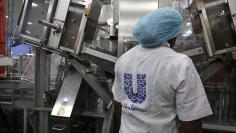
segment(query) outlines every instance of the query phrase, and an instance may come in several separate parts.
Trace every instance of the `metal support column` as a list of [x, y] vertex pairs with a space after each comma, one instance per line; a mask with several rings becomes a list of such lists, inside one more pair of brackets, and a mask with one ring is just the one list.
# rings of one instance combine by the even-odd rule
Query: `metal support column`
[[39, 110], [39, 123], [40, 121], [39, 126], [39, 133], [48, 133], [48, 112], [46, 111], [41, 110], [40, 112]]
[[[48, 90], [49, 90], [50, 74], [50, 55], [45, 51], [41, 49], [37, 49], [36, 53], [35, 68], [35, 94], [34, 105], [36, 108], [45, 106], [44, 105], [43, 100], [43, 93]], [[45, 114], [39, 113], [39, 128], [38, 132], [41, 133], [47, 133], [47, 129], [45, 124], [49, 123], [48, 122], [47, 115]]]
[[35, 107], [42, 107], [44, 106], [43, 101], [43, 93], [48, 90], [49, 90], [50, 71], [50, 55], [46, 53], [47, 52], [41, 49], [37, 49], [36, 53], [35, 68], [35, 101]]
[[24, 114], [23, 119], [23, 123], [24, 125], [23, 129], [23, 133], [27, 133], [27, 127], [28, 129], [27, 121], [27, 117], [28, 113], [27, 112], [27, 108], [24, 108], [23, 111], [23, 116]]

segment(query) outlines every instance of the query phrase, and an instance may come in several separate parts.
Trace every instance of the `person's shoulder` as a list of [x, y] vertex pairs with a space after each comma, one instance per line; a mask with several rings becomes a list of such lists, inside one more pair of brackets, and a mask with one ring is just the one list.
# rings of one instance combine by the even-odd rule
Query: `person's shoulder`
[[173, 49], [168, 56], [167, 54], [167, 57], [171, 59], [171, 60], [175, 65], [177, 67], [185, 65], [187, 65], [187, 66], [192, 63], [191, 57], [190, 59], [187, 55], [181, 53], [175, 52]]
[[119, 62], [125, 59], [132, 57], [135, 53], [136, 51], [137, 53], [137, 48], [140, 46], [136, 45], [138, 46], [135, 46], [126, 52], [121, 55], [117, 60], [116, 62]]
[[187, 61], [187, 62], [192, 60], [186, 55], [181, 53], [179, 53], [175, 52], [172, 56], [172, 58], [176, 59], [177, 60]]

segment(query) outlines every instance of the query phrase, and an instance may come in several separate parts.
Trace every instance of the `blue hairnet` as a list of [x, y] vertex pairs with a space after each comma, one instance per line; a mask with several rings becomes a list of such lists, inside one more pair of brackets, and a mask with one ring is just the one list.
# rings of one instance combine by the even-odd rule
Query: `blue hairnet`
[[183, 19], [180, 13], [176, 10], [175, 9], [166, 7], [167, 8], [160, 8], [150, 13], [149, 13], [140, 19], [140, 20], [135, 27], [133, 33], [134, 31], [134, 35], [138, 41], [141, 46], [149, 48], [153, 47], [157, 47], [168, 41], [170, 39], [176, 37], [178, 32], [181, 30], [181, 26]]

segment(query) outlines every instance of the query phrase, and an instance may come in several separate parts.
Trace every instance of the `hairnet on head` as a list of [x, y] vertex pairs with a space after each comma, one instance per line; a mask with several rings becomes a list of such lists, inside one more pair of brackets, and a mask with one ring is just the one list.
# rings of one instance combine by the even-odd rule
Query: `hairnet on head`
[[133, 31], [134, 35], [138, 41], [141, 46], [149, 48], [153, 47], [157, 47], [168, 41], [168, 40], [177, 36], [178, 32], [180, 32], [183, 19], [180, 13], [176, 10], [175, 9], [166, 7], [167, 8], [160, 8], [154, 11], [149, 13], [140, 19], [136, 26], [135, 26]]

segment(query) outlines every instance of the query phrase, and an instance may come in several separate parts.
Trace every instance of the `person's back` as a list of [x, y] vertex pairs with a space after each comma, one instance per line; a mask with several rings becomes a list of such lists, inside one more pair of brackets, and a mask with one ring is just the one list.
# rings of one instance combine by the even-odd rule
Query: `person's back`
[[[124, 90], [117, 90], [121, 94], [117, 100], [122, 103], [123, 107], [122, 109], [121, 128], [120, 133], [175, 133], [177, 129], [176, 124], [177, 111], [176, 108], [176, 96], [177, 90], [180, 85], [175, 83], [178, 83], [177, 78], [181, 79], [181, 77], [185, 78], [180, 71], [185, 71], [186, 67], [190, 68], [188, 64], [192, 62], [187, 56], [177, 53], [171, 49], [167, 47], [160, 47], [152, 49], [147, 49], [140, 46], [136, 46], [121, 57], [117, 63], [119, 81], [125, 85], [120, 87]], [[194, 97], [186, 97], [185, 102], [190, 101], [201, 96], [205, 96], [205, 91], [201, 90], [194, 90], [192, 93]], [[203, 100], [202, 100], [200, 109], [209, 108], [209, 104], [205, 104], [208, 102], [207, 99]], [[180, 114], [188, 116], [188, 112], [178, 112]], [[199, 109], [193, 112], [198, 113]], [[199, 77], [196, 77], [197, 80], [200, 80]], [[204, 113], [201, 117], [205, 117]], [[199, 85], [195, 83], [196, 87]], [[178, 97], [182, 99], [182, 96]]]
[[[208, 115], [212, 114], [212, 112], [199, 76], [190, 58], [182, 54], [177, 53], [168, 47], [169, 43], [168, 44], [164, 38], [165, 42], [158, 43], [157, 47], [153, 47], [156, 41], [148, 41], [150, 45], [144, 46], [140, 45], [136, 46], [121, 56], [116, 63], [115, 69], [116, 75], [113, 87], [114, 101], [118, 103], [122, 106], [122, 113], [121, 118], [120, 133], [177, 133], [177, 125], [176, 121], [178, 116], [179, 120], [187, 122], [187, 124], [192, 121], [197, 120]], [[146, 44], [142, 42], [147, 42], [146, 38], [150, 38], [150, 36], [144, 37], [142, 35], [140, 43]], [[190, 128], [186, 128], [186, 132], [193, 132], [192, 124], [190, 124]], [[167, 10], [176, 13], [171, 9], [167, 9]], [[140, 39], [138, 35], [137, 39]], [[198, 133], [198, 130], [194, 131]], [[165, 9], [161, 12], [166, 11]]]

